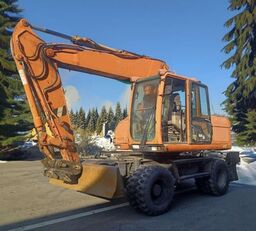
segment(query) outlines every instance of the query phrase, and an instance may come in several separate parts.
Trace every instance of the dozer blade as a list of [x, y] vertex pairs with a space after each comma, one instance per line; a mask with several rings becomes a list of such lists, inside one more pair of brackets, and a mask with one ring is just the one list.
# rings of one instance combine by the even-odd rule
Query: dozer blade
[[94, 164], [90, 164], [86, 163], [88, 164], [83, 164], [83, 169], [82, 174], [78, 181], [78, 184], [69, 184], [65, 183], [61, 180], [51, 178], [49, 181], [51, 184], [74, 190], [92, 195], [101, 197], [109, 199], [116, 198], [124, 196], [124, 188], [122, 178], [119, 172], [118, 167], [104, 165]]

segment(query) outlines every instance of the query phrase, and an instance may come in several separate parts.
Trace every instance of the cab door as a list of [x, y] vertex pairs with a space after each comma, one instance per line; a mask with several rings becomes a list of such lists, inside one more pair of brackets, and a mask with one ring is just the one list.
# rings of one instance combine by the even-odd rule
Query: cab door
[[192, 82], [191, 87], [191, 99], [190, 97], [191, 103], [191, 143], [211, 143], [212, 137], [212, 128], [210, 112], [209, 101], [208, 92], [208, 88], [204, 85], [197, 83]]
[[178, 79], [169, 77], [167, 77], [165, 81], [165, 85], [162, 104], [162, 139], [164, 143], [186, 143], [187, 139], [186, 118], [186, 81], [182, 79]]

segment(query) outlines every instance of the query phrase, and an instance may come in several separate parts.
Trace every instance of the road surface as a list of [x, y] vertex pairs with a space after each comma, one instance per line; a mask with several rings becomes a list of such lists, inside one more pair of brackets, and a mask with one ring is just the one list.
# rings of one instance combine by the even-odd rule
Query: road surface
[[230, 230], [235, 231], [245, 230], [252, 231], [256, 230], [256, 187], [252, 186], [232, 183], [228, 194], [222, 197], [214, 197], [201, 194], [193, 187], [187, 185], [180, 191], [176, 194], [170, 211], [163, 215], [155, 217], [149, 217], [137, 212], [130, 208], [124, 199], [111, 201], [60, 188], [49, 184], [46, 177], [42, 176], [42, 167], [39, 160], [33, 161], [24, 161], [0, 162], [0, 230], [50, 230], [54, 231], [63, 230], [115, 231], [146, 230], [159, 231], [166, 230], [185, 231], [189, 230], [226, 231]]

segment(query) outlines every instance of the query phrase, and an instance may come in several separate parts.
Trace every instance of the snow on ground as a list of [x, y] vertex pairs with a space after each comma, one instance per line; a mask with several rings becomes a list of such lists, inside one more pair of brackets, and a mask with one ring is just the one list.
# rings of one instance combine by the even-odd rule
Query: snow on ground
[[235, 182], [239, 183], [251, 185], [255, 185], [256, 187], [256, 161], [253, 162], [248, 164], [249, 163], [244, 162], [242, 158], [241, 159], [240, 165], [237, 165], [237, 170], [239, 178], [239, 180]]
[[239, 152], [244, 151], [244, 148], [237, 146], [231, 146], [233, 147], [229, 150], [232, 151], [238, 151]]
[[111, 151], [115, 150], [115, 146], [114, 146], [113, 142], [111, 142], [110, 138], [101, 137], [97, 136], [93, 137], [92, 138], [92, 142], [96, 145], [101, 148], [105, 151]]
[[91, 136], [90, 140], [90, 144], [92, 144], [100, 148], [101, 150], [106, 151], [113, 151], [115, 150], [115, 146], [110, 137], [106, 138], [107, 137], [95, 136]]
[[[233, 146], [231, 150], [234, 151], [238, 151], [240, 154], [240, 159], [241, 161], [239, 165], [237, 165], [237, 169], [239, 180], [235, 182], [243, 184], [254, 185], [256, 186], [256, 153], [254, 150], [254, 148], [245, 147]], [[252, 162], [245, 161], [246, 159], [246, 153], [250, 153], [248, 157], [252, 159]], [[254, 159], [255, 158], [255, 161], [253, 161]]]
[[3, 163], [7, 163], [7, 161], [4, 161], [0, 160], [0, 164]]
[[253, 151], [256, 156], [256, 147], [246, 147], [232, 146], [232, 148], [228, 151], [235, 151], [240, 153], [241, 154], [244, 152], [252, 152], [253, 154]]

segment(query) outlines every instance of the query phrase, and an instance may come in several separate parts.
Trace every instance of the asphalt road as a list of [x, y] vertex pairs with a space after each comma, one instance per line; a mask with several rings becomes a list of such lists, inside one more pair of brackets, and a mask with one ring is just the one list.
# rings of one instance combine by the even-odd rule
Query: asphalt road
[[0, 230], [86, 230], [92, 231], [119, 230], [124, 231], [137, 230], [176, 230], [180, 231], [195, 230], [205, 230], [209, 231], [213, 230], [238, 231], [243, 230], [254, 231], [256, 227], [256, 187], [252, 186], [237, 184], [231, 184], [228, 194], [222, 197], [214, 197], [201, 194], [194, 188], [189, 185], [185, 185], [182, 190], [176, 194], [170, 211], [163, 215], [155, 217], [149, 217], [139, 213], [130, 208], [124, 199], [111, 201], [60, 188], [49, 184], [46, 178], [42, 176], [42, 167], [39, 161], [34, 161], [18, 161], [3, 163], [0, 162]]

